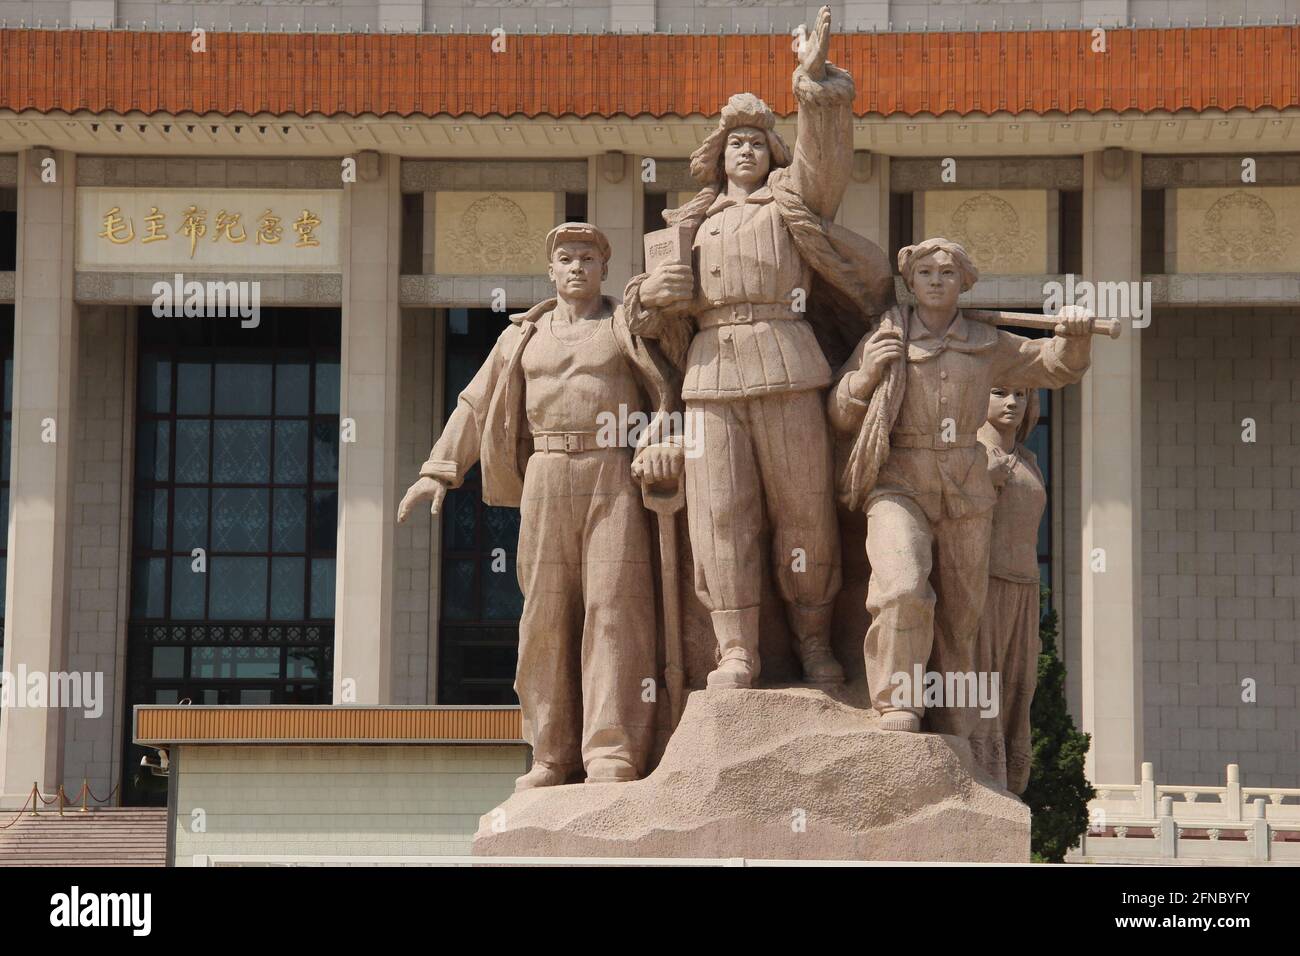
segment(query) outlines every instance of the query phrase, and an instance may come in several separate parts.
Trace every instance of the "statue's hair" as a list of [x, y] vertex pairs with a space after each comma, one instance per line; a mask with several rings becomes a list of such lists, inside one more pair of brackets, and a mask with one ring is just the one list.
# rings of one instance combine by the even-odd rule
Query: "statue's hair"
[[947, 252], [953, 259], [961, 274], [961, 292], [968, 291], [979, 280], [979, 272], [963, 246], [956, 242], [940, 237], [925, 240], [918, 244], [906, 246], [899, 251], [897, 260], [900, 273], [909, 290], [912, 290], [912, 277], [916, 263], [939, 251]]
[[1016, 433], [1016, 443], [1024, 445], [1038, 422], [1040, 415], [1039, 389], [1035, 388], [1027, 388], [1027, 405], [1025, 413]]
[[789, 166], [792, 160], [792, 152], [782, 138], [775, 130], [776, 116], [763, 100], [751, 93], [740, 93], [732, 96], [722, 110], [718, 125], [690, 156], [690, 170], [692, 177], [703, 186], [696, 195], [681, 207], [665, 210], [664, 217], [669, 224], [690, 224], [696, 227], [705, 218], [705, 214], [720, 192], [725, 181], [724, 156], [727, 138], [732, 130], [743, 127], [759, 129], [765, 134], [771, 159], [769, 170]]
[[693, 178], [702, 185], [720, 184], [723, 177], [722, 159], [728, 134], [736, 128], [746, 127], [759, 129], [765, 133], [771, 155], [772, 168], [788, 166], [792, 160], [792, 154], [782, 138], [775, 132], [776, 116], [763, 100], [751, 93], [740, 93], [732, 96], [722, 110], [718, 125], [691, 155], [690, 168]]

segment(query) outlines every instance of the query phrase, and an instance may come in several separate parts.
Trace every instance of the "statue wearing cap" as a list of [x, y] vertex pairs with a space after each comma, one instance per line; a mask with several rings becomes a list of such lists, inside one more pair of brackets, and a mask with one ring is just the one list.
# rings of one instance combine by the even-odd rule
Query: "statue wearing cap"
[[[898, 269], [917, 302], [888, 309], [843, 366], [828, 399], [828, 413], [835, 429], [851, 439], [851, 449], [838, 474], [841, 502], [848, 509], [866, 511], [866, 552], [872, 571], [865, 605], [872, 618], [863, 643], [867, 680], [881, 729], [917, 732], [925, 715], [928, 730], [969, 738], [979, 724], [977, 709], [960, 701], [924, 708], [912, 675], [928, 671], [946, 675], [975, 674], [980, 655], [977, 641], [988, 588], [992, 518], [997, 496], [978, 434], [987, 419], [990, 387], [1057, 388], [1080, 381], [1090, 364], [1092, 320], [1085, 311], [1069, 305], [1055, 319], [1056, 337], [1033, 340], [1009, 332], [958, 308], [959, 296], [976, 283], [980, 274], [961, 244], [935, 237], [899, 251]], [[1032, 589], [1032, 614], [1037, 615], [1037, 591]]]
[[[516, 784], [519, 789], [560, 784], [583, 772], [588, 783], [620, 782], [640, 778], [650, 754], [655, 724], [654, 700], [643, 700], [643, 681], [656, 675], [656, 613], [649, 519], [635, 475], [674, 482], [681, 470], [681, 449], [667, 442], [652, 443], [667, 415], [677, 410], [680, 376], [653, 344], [630, 332], [621, 306], [600, 292], [611, 250], [603, 232], [588, 223], [563, 223], [546, 236], [546, 252], [557, 295], [515, 316], [466, 390], [400, 506], [398, 520], [404, 520], [418, 501], [427, 500], [437, 516], [447, 489], [458, 487], [471, 467], [481, 461], [484, 502], [522, 510], [516, 569], [524, 598], [515, 689], [521, 704], [525, 739], [532, 745], [534, 765]], [[651, 418], [636, 448], [607, 439], [599, 424], [610, 414], [624, 421], [632, 411]]]
[[668, 355], [685, 368], [683, 395], [692, 419], [703, 423], [703, 454], [686, 460], [688, 527], [696, 564], [696, 590], [710, 611], [720, 662], [707, 681], [710, 688], [749, 688], [759, 673], [759, 615], [762, 581], [764, 511], [771, 527], [772, 570], [807, 681], [832, 684], [844, 678], [828, 644], [833, 604], [842, 583], [830, 437], [823, 390], [871, 321], [893, 298], [889, 261], [874, 243], [831, 223], [850, 178], [852, 77], [826, 60], [830, 34], [830, 9], [824, 7], [802, 51], [792, 82], [799, 106], [797, 136], [793, 152], [775, 130], [776, 117], [763, 101], [749, 93], [734, 95], [723, 109], [718, 127], [691, 157], [691, 172], [703, 187], [692, 200], [663, 214], [670, 226], [685, 226], [692, 237], [692, 265], [664, 265], [629, 282], [623, 301], [634, 330], [660, 341]]

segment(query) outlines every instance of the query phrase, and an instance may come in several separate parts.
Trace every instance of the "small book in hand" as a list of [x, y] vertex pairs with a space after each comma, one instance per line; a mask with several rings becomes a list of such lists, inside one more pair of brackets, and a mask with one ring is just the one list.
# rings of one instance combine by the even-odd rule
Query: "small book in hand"
[[644, 237], [645, 259], [645, 270], [648, 274], [663, 265], [680, 265], [691, 266], [692, 257], [692, 236], [690, 226], [677, 225], [648, 233]]

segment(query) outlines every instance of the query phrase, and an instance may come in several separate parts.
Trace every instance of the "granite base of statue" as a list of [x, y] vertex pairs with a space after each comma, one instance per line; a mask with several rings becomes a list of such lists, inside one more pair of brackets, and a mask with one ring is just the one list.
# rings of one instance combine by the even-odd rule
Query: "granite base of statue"
[[955, 737], [879, 730], [865, 703], [865, 688], [858, 684], [829, 692], [809, 687], [694, 692], [656, 770], [643, 780], [620, 784], [577, 784], [520, 791], [482, 818], [473, 845], [474, 856], [641, 858], [691, 858], [1028, 863], [1030, 854], [1030, 811], [1023, 803], [994, 784], [973, 762], [968, 742]]

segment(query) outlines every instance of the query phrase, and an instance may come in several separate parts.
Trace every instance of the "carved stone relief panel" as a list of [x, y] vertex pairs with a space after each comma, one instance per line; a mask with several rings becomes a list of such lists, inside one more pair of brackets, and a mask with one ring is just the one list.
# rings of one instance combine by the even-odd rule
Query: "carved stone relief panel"
[[441, 191], [436, 193], [434, 231], [434, 271], [439, 274], [473, 275], [506, 274], [527, 275], [546, 274], [546, 262], [543, 244], [546, 234], [555, 224], [556, 197], [550, 192], [505, 192]]
[[921, 236], [926, 237], [942, 236], [963, 244], [984, 275], [1037, 275], [1049, 272], [1048, 193], [1044, 190], [941, 190], [922, 193]]
[[1173, 190], [1171, 235], [1173, 271], [1181, 273], [1276, 273], [1300, 271], [1300, 243], [1296, 223], [1300, 221], [1300, 187], [1274, 187], [1246, 186], [1239, 188], [1186, 188]]

